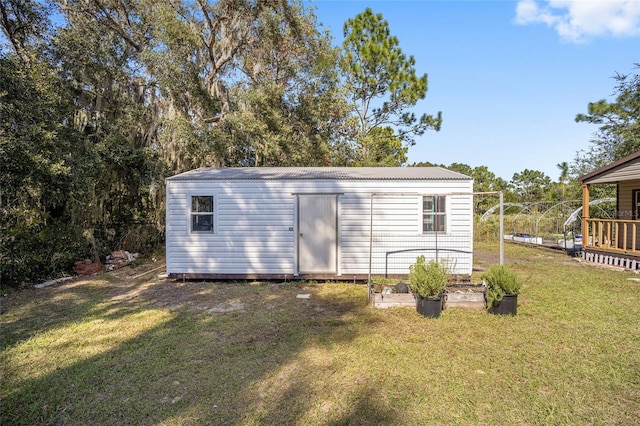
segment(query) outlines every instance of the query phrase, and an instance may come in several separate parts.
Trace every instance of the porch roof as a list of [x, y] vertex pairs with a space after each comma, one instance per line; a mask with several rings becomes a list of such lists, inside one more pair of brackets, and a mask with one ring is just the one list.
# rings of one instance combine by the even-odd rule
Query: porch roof
[[580, 176], [577, 180], [584, 184], [607, 184], [632, 180], [640, 180], [640, 151], [639, 151], [609, 164], [582, 176]]

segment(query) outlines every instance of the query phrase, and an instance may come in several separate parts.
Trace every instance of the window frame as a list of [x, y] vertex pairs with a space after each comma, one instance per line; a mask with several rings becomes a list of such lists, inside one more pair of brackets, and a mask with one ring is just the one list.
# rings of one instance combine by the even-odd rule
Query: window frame
[[[448, 218], [449, 212], [448, 199], [447, 195], [433, 194], [422, 195], [420, 199], [420, 218], [419, 229], [421, 235], [430, 235], [439, 233], [442, 234], [446, 234], [448, 229]], [[427, 198], [432, 198], [435, 205], [433, 211], [425, 211], [425, 202]], [[427, 215], [433, 216], [432, 225], [434, 230], [425, 230], [425, 220]], [[438, 229], [438, 224], [441, 223], [442, 229]], [[443, 218], [440, 220], [437, 218]]]
[[[188, 229], [190, 234], [215, 234], [216, 230], [217, 210], [216, 206], [217, 198], [214, 194], [192, 193], [194, 194], [189, 194], [188, 219]], [[194, 211], [194, 198], [211, 198], [211, 211]], [[210, 215], [211, 219], [208, 229], [195, 229], [194, 219], [197, 217], [205, 217]]]
[[[632, 207], [632, 214], [631, 219], [634, 220], [638, 220], [640, 217], [640, 189], [632, 189], [632, 201], [631, 199]], [[617, 210], [620, 211], [619, 207]]]

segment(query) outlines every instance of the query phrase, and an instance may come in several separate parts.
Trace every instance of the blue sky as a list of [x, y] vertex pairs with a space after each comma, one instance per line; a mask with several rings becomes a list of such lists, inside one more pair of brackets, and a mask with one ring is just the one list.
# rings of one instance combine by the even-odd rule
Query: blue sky
[[418, 74], [428, 73], [429, 90], [425, 99], [416, 104], [415, 113], [444, 113], [441, 132], [426, 132], [409, 151], [409, 163], [423, 161], [441, 164], [466, 163], [473, 167], [484, 165], [498, 176], [510, 181], [514, 173], [529, 169], [542, 171], [555, 181], [559, 177], [558, 162], [574, 160], [577, 151], [587, 148], [597, 126], [574, 121], [576, 114], [586, 112], [588, 102], [613, 98], [615, 73], [631, 73], [634, 63], [640, 63], [640, 1], [591, 0], [569, 1], [565, 0], [479, 1], [348, 1], [317, 0], [305, 2], [313, 7], [320, 23], [333, 34], [335, 44], [341, 44], [343, 23], [369, 7], [387, 20], [392, 34], [398, 37], [404, 54], [415, 56]]

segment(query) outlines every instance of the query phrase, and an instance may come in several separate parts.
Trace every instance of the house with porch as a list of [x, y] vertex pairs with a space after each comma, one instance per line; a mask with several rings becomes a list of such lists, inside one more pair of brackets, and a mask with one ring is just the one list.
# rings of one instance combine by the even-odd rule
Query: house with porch
[[[640, 151], [616, 161], [578, 178], [582, 185], [582, 212], [583, 258], [588, 261], [623, 267], [631, 269], [640, 269]], [[612, 185], [616, 185], [616, 218], [612, 219], [592, 218], [589, 211], [590, 195], [590, 190], [593, 185]]]

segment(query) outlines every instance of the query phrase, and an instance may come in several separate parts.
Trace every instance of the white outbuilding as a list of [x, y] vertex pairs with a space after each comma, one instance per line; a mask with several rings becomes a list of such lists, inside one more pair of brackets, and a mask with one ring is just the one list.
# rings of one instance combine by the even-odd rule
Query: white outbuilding
[[419, 255], [446, 262], [452, 274], [470, 275], [472, 268], [473, 238], [473, 181], [470, 177], [438, 167], [368, 168], [263, 167], [259, 168], [203, 168], [176, 175], [166, 180], [166, 266], [168, 275], [175, 278], [239, 279], [294, 279], [299, 278], [357, 280], [366, 279], [372, 275], [407, 276], [409, 267]]

